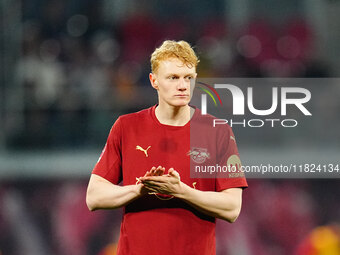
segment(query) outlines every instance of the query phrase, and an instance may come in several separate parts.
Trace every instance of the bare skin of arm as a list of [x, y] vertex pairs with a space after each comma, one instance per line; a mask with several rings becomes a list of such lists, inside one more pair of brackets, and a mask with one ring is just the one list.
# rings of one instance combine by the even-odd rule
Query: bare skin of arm
[[208, 191], [201, 191], [193, 188], [180, 181], [180, 177], [177, 171], [172, 168], [170, 168], [167, 175], [147, 176], [142, 177], [141, 180], [144, 186], [150, 191], [160, 193], [172, 195], [185, 201], [200, 211], [208, 215], [225, 220], [232, 223], [236, 220], [241, 210], [242, 198], [242, 188], [232, 188], [224, 190], [220, 192]]
[[[93, 211], [99, 209], [114, 209], [122, 207], [128, 204], [139, 197], [142, 196], [148, 192], [144, 185], [140, 183], [135, 185], [131, 185], [121, 186], [113, 184], [104, 178], [94, 174], [92, 174], [88, 185], [86, 197], [86, 202], [89, 210]], [[156, 173], [156, 166], [147, 171], [144, 177], [151, 176], [159, 175], [160, 173], [164, 172], [164, 168], [158, 167], [158, 171]]]
[[242, 188], [232, 188], [220, 192], [208, 191], [202, 191], [194, 189], [180, 181], [180, 177], [177, 171], [172, 168], [169, 169], [168, 174], [164, 175], [165, 169], [160, 166], [151, 168], [143, 177], [139, 178], [138, 184], [122, 186], [115, 185], [99, 176], [92, 173], [87, 190], [86, 201], [88, 208], [92, 211], [99, 209], [114, 209], [122, 207], [126, 205], [149, 192], [153, 192], [172, 195], [185, 201], [198, 210], [208, 215], [225, 220], [229, 222], [234, 222], [240, 213], [242, 200]]

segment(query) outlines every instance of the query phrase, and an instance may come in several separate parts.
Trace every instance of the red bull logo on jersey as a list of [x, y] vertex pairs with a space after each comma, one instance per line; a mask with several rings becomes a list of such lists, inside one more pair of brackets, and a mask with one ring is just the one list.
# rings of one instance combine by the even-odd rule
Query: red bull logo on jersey
[[191, 158], [194, 162], [199, 164], [203, 163], [208, 159], [210, 158], [210, 154], [209, 154], [207, 149], [203, 148], [194, 148], [188, 152], [187, 155], [191, 157]]

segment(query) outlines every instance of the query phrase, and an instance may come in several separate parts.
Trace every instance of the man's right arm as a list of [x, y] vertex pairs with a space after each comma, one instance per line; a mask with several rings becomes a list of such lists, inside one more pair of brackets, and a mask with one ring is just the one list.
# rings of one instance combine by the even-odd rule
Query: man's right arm
[[95, 174], [92, 174], [88, 185], [86, 197], [86, 202], [88, 207], [91, 212], [98, 209], [114, 209], [122, 207], [128, 204], [132, 201], [141, 196], [142, 196], [142, 184], [131, 185], [121, 186], [116, 185], [101, 177]]

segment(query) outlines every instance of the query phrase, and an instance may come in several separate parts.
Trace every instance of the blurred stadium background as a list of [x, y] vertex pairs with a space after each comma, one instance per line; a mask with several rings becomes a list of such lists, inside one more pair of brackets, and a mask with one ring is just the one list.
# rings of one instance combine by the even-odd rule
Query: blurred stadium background
[[[150, 71], [149, 54], [165, 39], [186, 40], [195, 46], [201, 60], [198, 72], [200, 77], [340, 77], [340, 0], [291, 0], [281, 1], [259, 0], [164, 1], [110, 0], [0, 0], [0, 251], [0, 255], [85, 254], [114, 254], [122, 211], [88, 212], [85, 203], [85, 195], [88, 178], [106, 140], [106, 136], [117, 116], [153, 105], [157, 94], [149, 87], [148, 76]], [[218, 221], [217, 234], [217, 255], [286, 254], [340, 254], [339, 225], [340, 216], [339, 179], [260, 180], [249, 180], [250, 188], [245, 191], [243, 210], [237, 222], [231, 225]], [[234, 129], [243, 161], [249, 164], [260, 156], [269, 159], [299, 157], [303, 162], [322, 154], [324, 161], [338, 159], [340, 155], [339, 86], [329, 89], [320, 85], [311, 106], [320, 112], [300, 132], [288, 133], [280, 129], [261, 135], [261, 144], [254, 140], [254, 131], [238, 128]]]

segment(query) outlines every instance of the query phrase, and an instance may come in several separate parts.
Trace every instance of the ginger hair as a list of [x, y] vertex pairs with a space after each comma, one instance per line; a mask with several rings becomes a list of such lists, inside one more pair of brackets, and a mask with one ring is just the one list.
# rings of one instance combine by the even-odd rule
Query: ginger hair
[[154, 52], [152, 53], [150, 63], [151, 61], [151, 70], [154, 74], [158, 69], [161, 61], [167, 60], [172, 58], [176, 58], [183, 62], [186, 66], [190, 68], [194, 67], [196, 68], [199, 62], [199, 60], [196, 54], [190, 44], [185, 41], [181, 41], [165, 40], [160, 47], [156, 48]]

